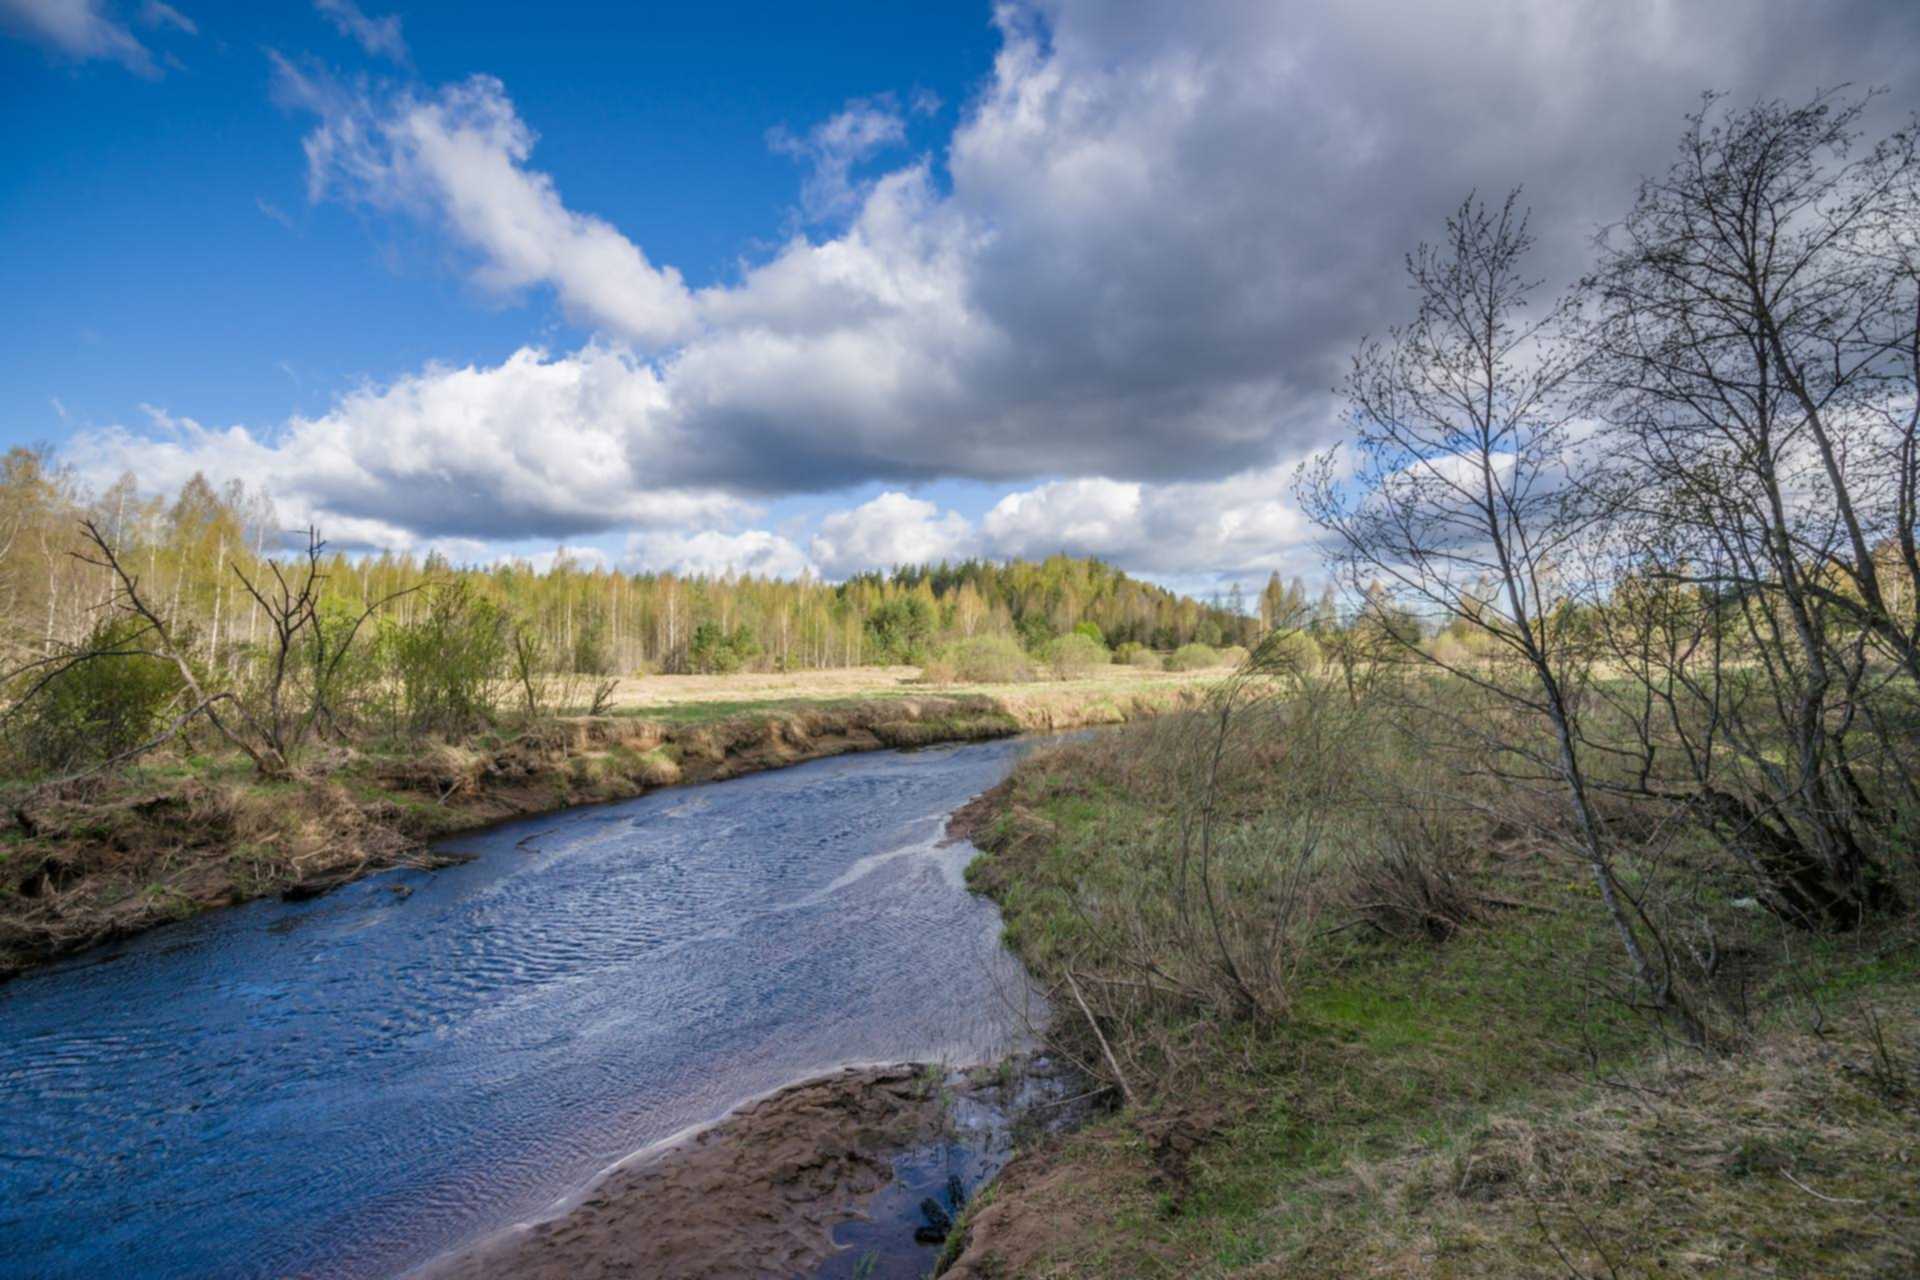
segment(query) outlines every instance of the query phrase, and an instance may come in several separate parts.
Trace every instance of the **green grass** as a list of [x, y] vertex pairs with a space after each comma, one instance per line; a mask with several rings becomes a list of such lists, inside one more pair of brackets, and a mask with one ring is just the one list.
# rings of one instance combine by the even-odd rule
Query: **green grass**
[[[1216, 1018], [1187, 1027], [1186, 1060], [1160, 1080], [1133, 1081], [1146, 1100], [1075, 1135], [1050, 1160], [1063, 1175], [1045, 1184], [1026, 1211], [1059, 1228], [1052, 1243], [1002, 1273], [1036, 1277], [1439, 1276], [1570, 1275], [1564, 1252], [1580, 1275], [1665, 1276], [1668, 1259], [1695, 1259], [1678, 1274], [1889, 1276], [1920, 1257], [1920, 1202], [1898, 1157], [1920, 1143], [1920, 948], [1907, 925], [1813, 941], [1736, 911], [1716, 924], [1761, 952], [1745, 1039], [1717, 1057], [1679, 1046], [1655, 1020], [1625, 1004], [1618, 947], [1580, 870], [1543, 852], [1477, 868], [1482, 891], [1533, 908], [1500, 910], [1446, 942], [1372, 940], [1329, 917], [1301, 970], [1287, 1017], [1262, 1024]], [[968, 876], [1001, 904], [1009, 944], [1044, 981], [1101, 947], [1085, 907], [1102, 896], [1153, 891], [1129, 837], [1165, 817], [1152, 770], [1121, 751], [1034, 758], [1024, 765]], [[1160, 1136], [1184, 1123], [1202, 1135], [1181, 1177], [1169, 1172]], [[1911, 1066], [1911, 1091], [1897, 1096], [1873, 1084]], [[1897, 1066], [1878, 1065], [1869, 1029], [1878, 1024]], [[1055, 1000], [1070, 1042], [1081, 1020], [1069, 1002]], [[1264, 782], [1229, 798], [1257, 811]], [[1800, 1190], [1790, 1173], [1833, 1201]]]

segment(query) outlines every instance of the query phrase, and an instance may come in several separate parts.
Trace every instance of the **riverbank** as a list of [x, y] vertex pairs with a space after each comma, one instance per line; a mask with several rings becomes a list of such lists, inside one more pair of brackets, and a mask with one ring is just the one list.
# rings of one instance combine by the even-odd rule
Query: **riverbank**
[[[219, 907], [274, 895], [310, 896], [389, 866], [435, 866], [428, 843], [439, 836], [578, 805], [631, 798], [661, 787], [719, 780], [839, 754], [1122, 723], [1188, 706], [1217, 674], [1106, 673], [1088, 680], [934, 691], [884, 671], [865, 697], [784, 687], [772, 676], [734, 698], [704, 685], [686, 702], [654, 701], [641, 713], [549, 718], [452, 742], [373, 743], [320, 750], [293, 782], [262, 782], [241, 758], [195, 754], [154, 761], [59, 795], [6, 793], [7, 826], [0, 827], [0, 980], [48, 960]], [[674, 677], [644, 682], [670, 691]]]
[[[629, 1276], [754, 1280], [766, 1276], [811, 1276], [830, 1269], [875, 1277], [924, 1276], [939, 1254], [934, 1232], [914, 1237], [928, 1222], [919, 1201], [932, 1198], [943, 1212], [963, 1206], [967, 1194], [1002, 1167], [1016, 1131], [1039, 1133], [1060, 1128], [1069, 1089], [1081, 1081], [1047, 1060], [1021, 1054], [992, 1065], [957, 1070], [926, 1062], [849, 1068], [747, 1102], [714, 1123], [658, 1145], [615, 1167], [544, 1220], [513, 1228], [410, 1273], [410, 1280], [545, 1280]], [[931, 1170], [926, 1185], [906, 1184], [900, 1170], [916, 1158]], [[835, 1237], [850, 1226], [859, 1239], [849, 1244]], [[899, 1204], [879, 1203], [883, 1189]]]
[[[982, 851], [968, 878], [1002, 907], [1007, 943], [1044, 987], [1092, 1002], [1086, 1018], [1066, 1003], [1055, 1038], [1104, 1077], [1115, 1112], [1021, 1153], [962, 1219], [944, 1280], [1333, 1276], [1894, 1276], [1920, 1269], [1920, 936], [1909, 921], [1822, 939], [1769, 928], [1735, 905], [1718, 921], [1729, 1037], [1709, 1053], [1682, 1043], [1620, 993], [1612, 943], [1576, 870], [1536, 836], [1458, 814], [1457, 842], [1425, 887], [1432, 915], [1402, 912], [1368, 870], [1362, 830], [1401, 811], [1377, 802], [1395, 789], [1391, 756], [1326, 747], [1329, 758], [1257, 759], [1223, 789], [1221, 806], [1272, 835], [1270, 794], [1304, 773], [1342, 802], [1345, 827], [1333, 833], [1281, 1014], [1237, 1020], [1178, 1001], [1137, 1003], [1138, 968], [1106, 978], [1099, 951], [1108, 903], [1153, 901], [1155, 864], [1131, 861], [1178, 820], [1165, 723], [1037, 753], [961, 819]], [[1168, 951], [1157, 981], [1190, 978]], [[1147, 931], [1167, 924], [1148, 909], [1134, 917]]]

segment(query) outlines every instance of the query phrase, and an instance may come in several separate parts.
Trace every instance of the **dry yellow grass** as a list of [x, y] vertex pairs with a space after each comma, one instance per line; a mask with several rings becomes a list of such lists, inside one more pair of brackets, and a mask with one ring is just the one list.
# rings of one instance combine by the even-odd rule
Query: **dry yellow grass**
[[1093, 697], [1125, 696], [1147, 691], [1182, 687], [1227, 675], [1226, 667], [1211, 671], [1169, 673], [1117, 665], [1074, 679], [1046, 679], [1023, 683], [930, 685], [921, 682], [921, 669], [911, 666], [875, 666], [787, 673], [745, 672], [723, 675], [666, 675], [619, 679], [608, 704], [611, 710], [644, 714], [650, 710], [701, 703], [753, 703], [799, 701], [830, 701], [894, 696], [979, 694], [1012, 700], [1044, 690], [1074, 689]]

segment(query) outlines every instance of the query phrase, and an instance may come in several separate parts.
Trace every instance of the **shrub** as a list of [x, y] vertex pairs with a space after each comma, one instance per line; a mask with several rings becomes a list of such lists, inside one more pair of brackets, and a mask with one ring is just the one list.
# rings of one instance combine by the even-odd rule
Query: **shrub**
[[1299, 629], [1286, 629], [1272, 631], [1258, 646], [1255, 654], [1263, 668], [1307, 674], [1317, 671], [1322, 661], [1320, 647], [1309, 632]]
[[1150, 647], [1137, 642], [1127, 642], [1119, 647], [1114, 653], [1114, 662], [1137, 668], [1159, 670], [1164, 666], [1163, 656]]
[[[46, 682], [20, 711], [14, 730], [14, 749], [26, 762], [55, 771], [106, 760], [134, 748], [153, 736], [164, 711], [180, 692], [183, 682], [178, 670], [170, 661], [141, 652], [147, 628], [132, 617], [120, 617], [100, 622], [77, 652], [101, 655], [77, 660]], [[16, 693], [30, 693], [31, 684]]]
[[1029, 680], [1033, 674], [1029, 660], [1017, 642], [1010, 637], [997, 635], [984, 635], [966, 639], [946, 646], [928, 662], [923, 670], [923, 679], [940, 683], [1008, 683]]
[[571, 661], [573, 673], [587, 675], [612, 675], [614, 665], [608, 642], [608, 629], [605, 620], [599, 617], [590, 617], [576, 631]]
[[499, 683], [508, 672], [510, 621], [503, 609], [462, 582], [434, 589], [429, 597], [425, 616], [410, 625], [389, 625], [381, 641], [398, 687], [400, 720], [414, 732], [462, 733], [493, 719]]
[[1250, 655], [1248, 650], [1243, 646], [1233, 645], [1220, 649], [1217, 656], [1217, 661], [1222, 665], [1237, 668], [1245, 664]]
[[1104, 645], [1086, 635], [1075, 632], [1057, 638], [1048, 643], [1042, 656], [1055, 676], [1062, 679], [1085, 675], [1110, 663], [1110, 655]]
[[1221, 660], [1218, 652], [1208, 644], [1190, 643], [1180, 647], [1165, 660], [1165, 668], [1170, 671], [1191, 671], [1205, 669], [1219, 665]]

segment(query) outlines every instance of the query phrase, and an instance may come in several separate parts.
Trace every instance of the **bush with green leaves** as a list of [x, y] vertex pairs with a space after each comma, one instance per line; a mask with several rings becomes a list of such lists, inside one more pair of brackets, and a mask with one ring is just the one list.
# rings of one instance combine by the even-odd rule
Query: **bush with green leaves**
[[174, 663], [147, 652], [145, 625], [130, 617], [116, 617], [100, 622], [74, 653], [73, 660], [35, 688], [40, 676], [31, 672], [12, 696], [28, 698], [13, 714], [9, 744], [25, 768], [59, 772], [111, 759], [153, 738], [168, 707], [179, 697], [184, 682]]
[[1165, 660], [1166, 670], [1178, 672], [1193, 671], [1215, 667], [1221, 664], [1220, 654], [1211, 646], [1199, 643], [1190, 643], [1180, 647]]
[[425, 615], [410, 624], [391, 623], [382, 631], [381, 648], [394, 680], [398, 722], [411, 732], [463, 733], [493, 720], [502, 684], [509, 671], [511, 619], [499, 605], [463, 581], [435, 588], [428, 594]]
[[1029, 680], [1033, 674], [1031, 663], [1021, 646], [1010, 637], [1001, 635], [981, 635], [958, 641], [943, 648], [924, 665], [922, 679], [937, 683], [1011, 683]]
[[1320, 647], [1308, 630], [1297, 628], [1275, 629], [1262, 641], [1255, 651], [1256, 659], [1264, 669], [1280, 670], [1300, 674], [1310, 674], [1318, 670], [1322, 662]]
[[1128, 641], [1117, 647], [1113, 652], [1113, 663], [1144, 669], [1160, 670], [1163, 666], [1163, 659], [1161, 655], [1148, 646], [1134, 641]]
[[603, 617], [590, 616], [575, 630], [570, 658], [572, 672], [581, 675], [605, 676], [612, 673], [614, 663], [609, 644], [607, 623]]
[[1083, 634], [1076, 632], [1058, 637], [1049, 643], [1044, 651], [1043, 656], [1049, 668], [1057, 678], [1070, 678], [1087, 675], [1110, 664], [1110, 653], [1103, 644]]
[[1028, 611], [1017, 619], [1015, 625], [1019, 640], [1028, 653], [1042, 654], [1047, 644], [1054, 638], [1055, 630], [1045, 614], [1039, 611]]
[[[388, 658], [375, 641], [377, 627], [365, 618], [359, 602], [328, 595], [317, 604], [312, 624], [298, 637], [289, 656], [291, 701], [303, 699], [320, 733], [338, 733], [359, 725], [369, 713], [376, 712], [387, 673]], [[270, 672], [271, 654], [265, 645], [250, 652], [239, 691], [258, 715], [267, 716], [265, 680]]]

